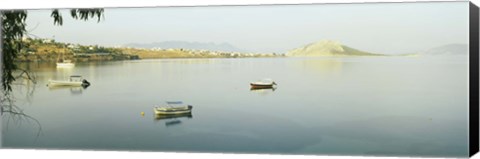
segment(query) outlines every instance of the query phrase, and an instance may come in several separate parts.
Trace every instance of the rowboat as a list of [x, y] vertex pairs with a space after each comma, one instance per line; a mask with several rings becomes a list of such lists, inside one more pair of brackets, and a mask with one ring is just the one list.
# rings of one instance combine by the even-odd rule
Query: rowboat
[[273, 88], [274, 85], [277, 85], [273, 80], [269, 79], [264, 79], [254, 82], [252, 82], [250, 83], [251, 89], [260, 89], [269, 88]]
[[189, 105], [183, 105], [183, 102], [179, 101], [175, 101], [173, 102], [165, 102], [167, 103], [166, 106], [164, 106], [154, 107], [154, 113], [157, 115], [167, 115], [182, 114], [186, 114], [191, 113], [193, 106]]
[[69, 86], [73, 86], [75, 87], [80, 86], [85, 87], [90, 85], [90, 84], [87, 80], [82, 78], [82, 76], [78, 75], [73, 75], [71, 76], [70, 76], [69, 80], [49, 80], [48, 84], [47, 85], [48, 87], [52, 87]]

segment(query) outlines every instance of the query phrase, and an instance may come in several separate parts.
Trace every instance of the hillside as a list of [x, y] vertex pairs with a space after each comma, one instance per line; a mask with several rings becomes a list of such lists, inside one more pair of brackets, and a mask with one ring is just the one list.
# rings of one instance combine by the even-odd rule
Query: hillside
[[442, 56], [449, 55], [449, 56], [454, 55], [468, 55], [468, 45], [466, 44], [447, 44], [449, 45], [445, 45], [429, 49], [425, 51], [418, 53], [421, 55], [431, 56], [435, 56], [442, 55]]
[[222, 43], [220, 44], [212, 43], [190, 42], [180, 41], [163, 41], [165, 42], [145, 43], [132, 43], [124, 45], [125, 47], [142, 48], [149, 49], [160, 48], [167, 49], [165, 48], [176, 49], [181, 49], [200, 50], [220, 51], [227, 52], [247, 52], [246, 50], [240, 49], [228, 43]]
[[123, 53], [122, 50], [115, 48], [111, 48], [94, 45], [84, 46], [84, 45], [64, 43], [60, 42], [56, 42], [52, 40], [27, 38], [22, 40], [23, 47], [15, 60], [15, 61], [22, 62], [38, 61], [39, 62], [54, 62], [60, 59], [67, 59], [75, 61], [100, 61], [123, 60], [138, 59], [138, 55], [132, 55]]
[[254, 57], [252, 58], [260, 57], [282, 57], [284, 56], [271, 53], [256, 54], [250, 53], [226, 52], [224, 51], [211, 51], [203, 49], [196, 50], [194, 49], [183, 49], [185, 48], [177, 49], [172, 48], [162, 49], [154, 48], [150, 49], [142, 48], [106, 47], [95, 45], [85, 45], [56, 42], [52, 40], [36, 39], [26, 38], [28, 39], [23, 40], [24, 47], [19, 54], [16, 60], [20, 62], [40, 61], [45, 62], [54, 62], [60, 59], [68, 59], [76, 62], [83, 61], [100, 61], [123, 60], [150, 59], [163, 58], [247, 58]]
[[327, 40], [323, 40], [313, 43], [309, 44], [305, 46], [294, 49], [285, 54], [287, 55], [285, 56], [384, 56], [381, 54], [376, 54], [363, 51], [352, 48], [341, 44], [341, 43], [334, 41]]

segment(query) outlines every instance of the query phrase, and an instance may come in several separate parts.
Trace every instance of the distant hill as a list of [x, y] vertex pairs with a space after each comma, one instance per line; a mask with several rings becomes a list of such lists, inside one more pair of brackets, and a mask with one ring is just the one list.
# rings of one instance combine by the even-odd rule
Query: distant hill
[[247, 52], [246, 50], [240, 49], [228, 43], [224, 43], [218, 44], [210, 42], [210, 43], [193, 42], [177, 41], [163, 41], [165, 42], [145, 43], [132, 43], [124, 45], [124, 46], [128, 47], [141, 48], [145, 48], [150, 49], [154, 48], [171, 49], [181, 49], [181, 48], [185, 49], [204, 50], [216, 51], [235, 52]]
[[285, 56], [384, 56], [381, 54], [376, 54], [358, 50], [341, 44], [341, 43], [335, 41], [325, 40], [320, 40], [322, 41], [315, 42], [299, 48], [294, 49], [285, 54], [287, 55]]
[[430, 56], [434, 56], [443, 55], [441, 56], [450, 55], [468, 55], [468, 51], [469, 49], [467, 44], [447, 44], [449, 45], [445, 45], [433, 48], [430, 49], [422, 52], [417, 53], [422, 56], [425, 55]]

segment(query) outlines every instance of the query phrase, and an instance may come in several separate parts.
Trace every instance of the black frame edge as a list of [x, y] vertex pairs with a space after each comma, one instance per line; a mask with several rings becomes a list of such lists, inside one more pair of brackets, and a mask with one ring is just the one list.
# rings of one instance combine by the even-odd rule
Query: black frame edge
[[[3, 61], [3, 29], [0, 29], [0, 70], [3, 70], [3, 65], [1, 64]], [[3, 139], [4, 141], [2, 130], [3, 126], [2, 124], [3, 112], [0, 112], [0, 149], [2, 149], [3, 145]], [[3, 12], [4, 11], [0, 10], [0, 28], [3, 28], [3, 23], [2, 18]], [[3, 75], [3, 71], [0, 71], [0, 77], [4, 76]]]
[[470, 157], [476, 154], [479, 150], [479, 65], [479, 8], [471, 2], [469, 4], [469, 75], [470, 79], [469, 86], [470, 86], [469, 91], [469, 155]]

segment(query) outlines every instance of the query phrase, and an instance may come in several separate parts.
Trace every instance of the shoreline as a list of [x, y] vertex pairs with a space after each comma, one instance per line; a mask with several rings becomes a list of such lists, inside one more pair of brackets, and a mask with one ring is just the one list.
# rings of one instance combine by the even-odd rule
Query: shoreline
[[[235, 56], [195, 56], [167, 56], [163, 55], [149, 56], [143, 57], [139, 55], [123, 54], [110, 54], [106, 55], [75, 56], [71, 56], [67, 55], [65, 59], [73, 60], [71, 62], [91, 62], [114, 61], [138, 60], [159, 59], [225, 59], [248, 58], [283, 58], [287, 56], [279, 55], [268, 55], [258, 54], [258, 56], [241, 56], [243, 55]], [[31, 54], [27, 55], [19, 55], [15, 62], [23, 63], [32, 62], [57, 62], [58, 60], [57, 56], [53, 55], [40, 55]]]
[[95, 45], [85, 45], [57, 42], [50, 40], [26, 38], [21, 40], [25, 46], [20, 52], [14, 62], [30, 62], [34, 61], [39, 62], [54, 62], [62, 60], [70, 60], [74, 62], [103, 61], [133, 60], [144, 59], [182, 58], [238, 58], [255, 57], [253, 58], [262, 57], [282, 57], [286, 54], [266, 53], [232, 52], [222, 51], [178, 48], [156, 49], [135, 48], [127, 47], [106, 47]]

